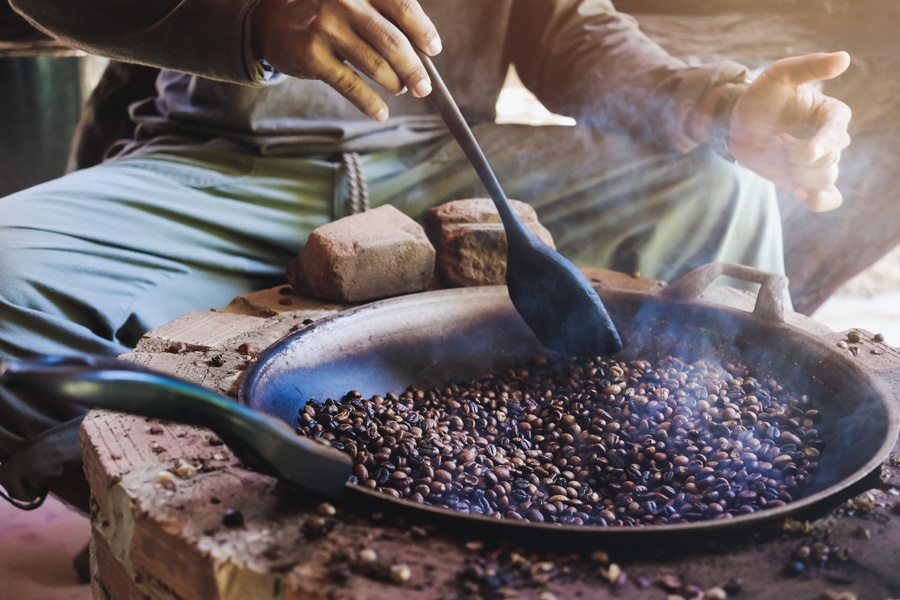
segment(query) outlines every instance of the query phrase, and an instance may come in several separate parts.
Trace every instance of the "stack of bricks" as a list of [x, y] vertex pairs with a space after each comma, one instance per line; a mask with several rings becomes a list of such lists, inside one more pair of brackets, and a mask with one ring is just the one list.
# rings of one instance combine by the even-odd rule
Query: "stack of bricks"
[[[296, 290], [308, 296], [337, 302], [360, 302], [426, 290], [430, 287], [458, 287], [505, 284], [507, 240], [497, 211], [490, 199], [467, 199], [450, 202], [430, 210], [425, 217], [425, 228], [392, 206], [387, 205], [324, 225], [313, 232], [302, 250], [288, 265], [287, 278]], [[526, 227], [552, 248], [553, 244], [551, 233], [539, 223], [534, 209], [527, 204], [512, 200], [513, 208]]]

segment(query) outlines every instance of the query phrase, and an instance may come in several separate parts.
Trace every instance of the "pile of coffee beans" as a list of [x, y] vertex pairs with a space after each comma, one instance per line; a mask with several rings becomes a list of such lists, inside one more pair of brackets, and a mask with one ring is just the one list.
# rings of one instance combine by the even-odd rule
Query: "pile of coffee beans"
[[300, 411], [297, 434], [326, 442], [354, 458], [352, 483], [420, 503], [497, 518], [576, 525], [625, 526], [674, 523], [727, 518], [785, 505], [800, 495], [816, 471], [822, 445], [816, 426], [821, 417], [806, 395], [793, 395], [773, 379], [755, 378], [739, 362], [685, 361], [670, 356], [655, 362], [600, 359], [561, 363], [539, 355], [526, 367], [430, 389], [411, 387], [398, 396], [391, 393], [365, 398], [353, 390], [340, 399], [309, 400]]

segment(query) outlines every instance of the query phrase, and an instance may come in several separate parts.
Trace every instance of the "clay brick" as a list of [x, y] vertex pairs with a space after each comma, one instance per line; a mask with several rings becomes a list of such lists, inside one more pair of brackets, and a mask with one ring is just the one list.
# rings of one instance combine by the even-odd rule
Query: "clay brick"
[[294, 288], [308, 296], [342, 302], [358, 302], [425, 290], [433, 274], [435, 251], [420, 225], [392, 206], [387, 205], [362, 213], [346, 217], [320, 227], [312, 232], [302, 250], [288, 265], [287, 276]]
[[[467, 199], [449, 202], [429, 210], [425, 216], [426, 231], [437, 251], [435, 271], [442, 284], [448, 287], [460, 287], [484, 285], [501, 285], [505, 283], [507, 247], [505, 233], [498, 213], [491, 199]], [[524, 202], [511, 200], [514, 211], [530, 231], [547, 244], [555, 248], [552, 237], [548, 230], [539, 223], [534, 209]]]
[[146, 333], [137, 344], [136, 350], [142, 352], [164, 352], [173, 345], [182, 344], [189, 350], [205, 350], [222, 347], [235, 346], [239, 344], [237, 340], [258, 328], [265, 326], [267, 322], [264, 318], [252, 316], [211, 311], [197, 311], [183, 315], [174, 321]]

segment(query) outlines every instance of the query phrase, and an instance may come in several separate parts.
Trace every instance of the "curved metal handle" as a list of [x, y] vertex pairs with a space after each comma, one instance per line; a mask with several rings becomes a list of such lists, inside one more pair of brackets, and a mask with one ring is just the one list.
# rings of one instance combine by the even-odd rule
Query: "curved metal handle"
[[99, 407], [210, 428], [249, 466], [309, 490], [334, 496], [342, 491], [352, 469], [352, 460], [345, 454], [297, 435], [282, 421], [246, 407], [200, 386], [159, 373], [126, 361], [91, 357], [49, 357], [15, 362], [0, 366], [0, 381], [12, 391], [36, 396], [45, 401], [67, 401], [86, 406]]
[[696, 299], [720, 276], [727, 276], [761, 285], [752, 314], [763, 320], [776, 324], [784, 322], [784, 307], [788, 286], [788, 280], [786, 276], [767, 272], [748, 266], [719, 262], [713, 262], [697, 268], [684, 275], [661, 291], [658, 296], [663, 299], [674, 300]]

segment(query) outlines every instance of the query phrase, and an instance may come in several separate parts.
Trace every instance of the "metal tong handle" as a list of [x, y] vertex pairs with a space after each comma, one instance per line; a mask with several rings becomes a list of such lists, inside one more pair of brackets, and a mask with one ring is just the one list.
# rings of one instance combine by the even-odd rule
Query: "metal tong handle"
[[273, 417], [255, 411], [200, 386], [156, 372], [126, 361], [91, 357], [49, 357], [13, 362], [0, 366], [0, 381], [11, 390], [30, 394], [49, 401], [68, 401], [88, 407], [98, 407], [211, 428], [247, 466], [282, 479], [306, 490], [328, 495], [336, 495], [343, 489], [351, 473], [352, 461], [346, 454], [299, 436], [285, 423]]

